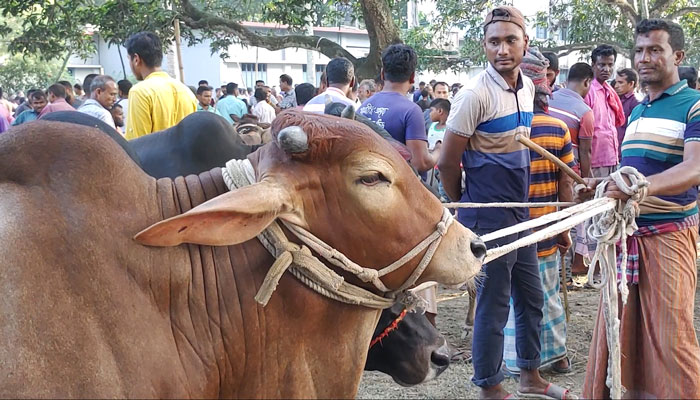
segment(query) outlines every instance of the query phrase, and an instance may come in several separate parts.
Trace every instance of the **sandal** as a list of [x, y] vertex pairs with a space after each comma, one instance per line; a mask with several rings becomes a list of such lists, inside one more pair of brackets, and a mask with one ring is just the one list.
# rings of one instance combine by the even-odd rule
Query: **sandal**
[[567, 368], [563, 368], [557, 367], [557, 363], [561, 360], [559, 360], [551, 365], [551, 371], [556, 374], [567, 374], [572, 372], [572, 368], [570, 359], [568, 356], [564, 358], [566, 359], [568, 364]]
[[569, 390], [554, 384], [550, 382], [545, 389], [544, 393], [535, 393], [516, 391], [516, 393], [519, 398], [532, 399], [543, 399], [547, 400], [554, 399], [568, 399], [567, 395], [570, 395], [572, 399], [578, 399], [578, 397], [572, 394]]

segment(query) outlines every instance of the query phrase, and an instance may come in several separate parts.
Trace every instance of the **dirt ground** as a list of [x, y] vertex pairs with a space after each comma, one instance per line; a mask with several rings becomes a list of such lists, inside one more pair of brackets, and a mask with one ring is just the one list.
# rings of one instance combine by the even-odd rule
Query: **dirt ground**
[[[365, 372], [358, 393], [359, 399], [398, 398], [404, 399], [413, 398], [439, 399], [450, 398], [477, 398], [478, 394], [477, 388], [469, 381], [474, 371], [470, 363], [462, 361], [454, 363], [436, 379], [428, 383], [412, 387], [401, 387], [386, 375], [375, 372]], [[567, 344], [573, 370], [569, 375], [554, 375], [545, 370], [541, 371], [545, 378], [561, 386], [571, 389], [575, 394], [580, 396], [584, 378], [589, 346], [591, 339], [599, 298], [599, 292], [591, 289], [581, 289], [569, 293], [571, 320], [568, 326]], [[471, 334], [462, 340], [462, 330], [468, 303], [468, 296], [439, 303], [437, 323], [439, 329], [451, 344], [470, 352], [471, 348]], [[695, 325], [696, 331], [700, 331], [700, 293], [696, 293], [696, 302]], [[503, 381], [509, 391], [514, 392], [518, 383], [510, 377]], [[451, 293], [459, 293], [458, 291], [442, 290], [439, 296]]]

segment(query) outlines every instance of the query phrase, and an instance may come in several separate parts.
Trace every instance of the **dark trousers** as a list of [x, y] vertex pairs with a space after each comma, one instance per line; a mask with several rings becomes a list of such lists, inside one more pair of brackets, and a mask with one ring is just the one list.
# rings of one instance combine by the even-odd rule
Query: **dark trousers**
[[[543, 293], [535, 244], [514, 251], [483, 266], [484, 276], [477, 289], [477, 304], [474, 324], [472, 349], [474, 372], [472, 380], [475, 385], [482, 387], [494, 386], [503, 381], [504, 376], [501, 370], [504, 342], [503, 330], [507, 322], [509, 310], [509, 298], [513, 298], [516, 327], [516, 336], [517, 366], [522, 369], [537, 369], [540, 365], [540, 325], [542, 320]], [[521, 237], [526, 236], [530, 232], [523, 232], [487, 243], [489, 248], [510, 243]]]

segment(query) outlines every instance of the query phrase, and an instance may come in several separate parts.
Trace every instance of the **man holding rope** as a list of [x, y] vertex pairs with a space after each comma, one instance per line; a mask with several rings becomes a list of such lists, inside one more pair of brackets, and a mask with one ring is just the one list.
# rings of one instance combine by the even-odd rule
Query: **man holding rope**
[[[529, 135], [533, 112], [534, 86], [531, 80], [521, 74], [519, 66], [528, 46], [524, 17], [517, 8], [502, 6], [489, 12], [484, 23], [484, 49], [489, 62], [487, 69], [464, 86], [456, 96], [448, 119], [444, 145], [439, 164], [445, 190], [451, 199], [466, 202], [528, 202], [530, 163], [529, 150], [514, 139], [517, 134]], [[535, 244], [514, 251], [484, 266], [485, 279], [479, 287], [474, 329], [473, 346], [474, 383], [481, 388], [480, 397], [501, 399], [512, 396], [500, 385], [504, 378], [501, 368], [503, 349], [503, 329], [508, 318], [509, 300], [512, 294], [516, 318], [517, 366], [522, 370], [518, 391], [523, 395], [533, 394], [553, 398], [575, 398], [565, 389], [548, 383], [539, 376], [540, 356], [540, 323], [542, 319], [543, 295]], [[478, 234], [483, 234], [528, 220], [528, 209], [516, 208], [508, 209], [477, 208], [459, 210], [458, 221]], [[512, 242], [528, 233], [524, 232], [492, 241], [490, 246], [498, 246]], [[466, 175], [465, 192], [461, 193], [460, 159]]]
[[[700, 351], [693, 324], [697, 271], [696, 267], [698, 230], [697, 187], [700, 183], [700, 93], [689, 88], [685, 81], [680, 81], [677, 68], [684, 59], [684, 34], [682, 28], [674, 22], [657, 19], [642, 20], [636, 28], [635, 66], [648, 90], [648, 97], [632, 111], [622, 146], [622, 165], [636, 168], [649, 182], [647, 196], [639, 204], [638, 229], [627, 241], [628, 257], [626, 279], [630, 283], [627, 304], [620, 308], [621, 385], [627, 390], [626, 398], [700, 398]], [[602, 302], [590, 348], [583, 393], [585, 398], [605, 398], [611, 395], [606, 383], [609, 350], [606, 338], [604, 308]], [[605, 195], [625, 201], [631, 197], [610, 181]], [[601, 180], [588, 179], [585, 191], [590, 193]]]

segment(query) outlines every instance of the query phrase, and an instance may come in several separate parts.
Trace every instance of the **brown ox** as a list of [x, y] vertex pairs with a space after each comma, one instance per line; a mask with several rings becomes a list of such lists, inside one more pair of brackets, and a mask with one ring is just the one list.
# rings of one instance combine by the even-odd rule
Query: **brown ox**
[[[331, 117], [286, 112], [275, 121], [274, 132], [293, 124], [308, 132], [309, 151], [292, 157], [273, 142], [250, 156], [259, 183], [227, 193], [218, 170], [184, 178], [155, 180], [142, 172], [112, 140], [90, 128], [54, 122], [31, 122], [0, 136], [0, 216], [2, 304], [0, 308], [0, 397], [265, 397], [354, 397], [361, 376], [368, 345], [380, 312], [328, 300], [285, 273], [266, 308], [253, 300], [273, 259], [254, 236], [276, 217], [303, 226], [363, 266], [378, 268], [393, 262], [432, 232], [443, 211], [439, 202], [417, 181], [406, 163], [389, 144], [360, 124]], [[461, 284], [477, 273], [485, 247], [471, 232], [455, 223], [449, 230], [420, 281], [434, 280], [447, 284]], [[164, 248], [144, 246], [133, 240], [134, 233], [213, 198], [198, 208], [142, 233], [139, 239], [158, 246], [184, 241], [232, 246], [182, 245]], [[383, 279], [390, 288], [397, 288], [417, 265], [419, 257]]]

